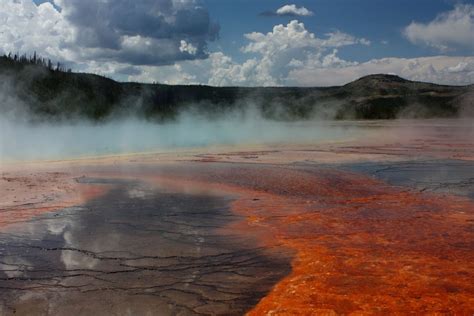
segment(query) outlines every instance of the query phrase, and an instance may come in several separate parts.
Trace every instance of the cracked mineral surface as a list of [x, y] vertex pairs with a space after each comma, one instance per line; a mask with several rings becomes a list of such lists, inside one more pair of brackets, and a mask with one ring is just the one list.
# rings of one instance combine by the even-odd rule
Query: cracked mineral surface
[[363, 138], [334, 142], [203, 148], [31, 164], [25, 163], [3, 167], [0, 183], [0, 315], [242, 315], [346, 315], [432, 314], [473, 315], [474, 306], [474, 124], [453, 120], [425, 120], [421, 121], [355, 122], [371, 130]]
[[268, 249], [258, 247], [252, 237], [233, 234], [218, 234], [215, 230], [229, 222], [239, 220], [238, 216], [231, 213], [227, 207], [233, 197], [157, 190], [137, 181], [80, 178], [80, 182], [112, 185], [112, 189], [106, 194], [78, 207], [73, 207], [39, 216], [19, 225], [13, 225], [0, 233], [0, 303], [5, 314], [39, 314], [62, 315], [79, 313], [84, 315], [99, 314], [130, 313], [135, 315], [151, 313], [161, 315], [242, 314], [258, 302], [272, 286], [290, 270], [289, 257]]

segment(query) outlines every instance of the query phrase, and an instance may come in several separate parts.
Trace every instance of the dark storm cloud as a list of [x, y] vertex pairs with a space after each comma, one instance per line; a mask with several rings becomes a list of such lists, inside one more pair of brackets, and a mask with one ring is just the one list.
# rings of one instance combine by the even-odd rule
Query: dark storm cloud
[[142, 72], [142, 70], [137, 67], [131, 66], [125, 66], [127, 67], [120, 68], [116, 70], [116, 73], [126, 75], [140, 75]]
[[[205, 58], [207, 43], [216, 39], [219, 32], [219, 25], [211, 21], [208, 11], [193, 0], [107, 0], [103, 1], [65, 0], [55, 0], [67, 20], [76, 27], [75, 43], [78, 47], [89, 48], [95, 58], [111, 59], [122, 62], [138, 65], [157, 65], [170, 64], [176, 61]], [[182, 41], [192, 46], [196, 50], [182, 50]]]

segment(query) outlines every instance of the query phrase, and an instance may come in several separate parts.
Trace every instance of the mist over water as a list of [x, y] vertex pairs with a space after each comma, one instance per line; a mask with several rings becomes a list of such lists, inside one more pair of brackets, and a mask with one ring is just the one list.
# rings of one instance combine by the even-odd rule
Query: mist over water
[[[62, 159], [88, 156], [146, 152], [218, 145], [243, 145], [289, 143], [312, 143], [353, 138], [373, 131], [376, 126], [375, 122], [334, 121], [337, 112], [341, 106], [341, 102], [328, 102], [316, 105], [308, 120], [292, 121], [288, 118], [284, 121], [266, 118], [259, 107], [259, 100], [241, 99], [231, 108], [224, 106], [215, 107], [222, 110], [215, 113], [199, 112], [199, 109], [208, 109], [207, 104], [191, 105], [179, 115], [177, 119], [161, 123], [144, 119], [132, 110], [141, 102], [136, 100], [119, 107], [129, 109], [130, 113], [117, 111], [110, 114], [107, 120], [99, 122], [77, 117], [57, 117], [48, 119], [32, 113], [31, 108], [16, 93], [12, 82], [4, 77], [0, 78], [0, 97], [0, 162], [24, 160]], [[473, 135], [474, 120], [467, 114], [460, 125], [462, 129], [461, 137]], [[398, 128], [405, 134], [413, 135], [419, 133], [420, 122], [409, 122]], [[377, 137], [385, 137], [393, 133], [393, 129], [388, 132], [386, 121], [383, 132], [377, 132]], [[284, 109], [274, 104], [271, 109], [284, 113]], [[468, 108], [473, 108], [469, 100], [460, 102]], [[404, 114], [409, 110], [413, 112], [419, 111], [415, 107], [408, 107]], [[60, 108], [65, 104], [58, 100], [56, 106]], [[424, 124], [432, 124], [431, 120], [426, 120]], [[410, 112], [409, 117], [419, 117]], [[275, 115], [284, 119], [286, 115]]]
[[0, 157], [2, 161], [19, 160], [54, 159], [69, 158], [81, 156], [115, 154], [214, 145], [265, 144], [291, 142], [295, 143], [314, 142], [319, 140], [338, 139], [354, 134], [354, 128], [349, 129], [337, 124], [317, 120], [293, 122], [282, 122], [263, 119], [257, 112], [248, 110], [244, 113], [235, 113], [211, 119], [191, 113], [183, 113], [177, 121], [166, 123], [157, 123], [139, 119], [135, 117], [123, 119], [117, 119], [99, 123], [94, 123], [87, 121], [80, 121], [56, 123], [43, 122], [34, 124], [24, 120], [18, 120], [6, 117], [0, 117]]

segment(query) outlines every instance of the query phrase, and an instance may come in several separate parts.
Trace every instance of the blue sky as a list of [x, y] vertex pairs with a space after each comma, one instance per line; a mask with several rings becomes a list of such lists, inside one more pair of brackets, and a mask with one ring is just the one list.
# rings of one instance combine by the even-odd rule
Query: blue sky
[[[456, 1], [440, 0], [399, 0], [393, 1], [371, 0], [325, 0], [301, 1], [243, 0], [232, 1], [228, 0], [205, 0], [204, 2], [211, 14], [221, 25], [221, 38], [216, 44], [221, 46], [224, 51], [238, 53], [238, 49], [244, 44], [243, 34], [258, 30], [262, 32], [269, 32], [275, 24], [280, 23], [285, 24], [295, 17], [260, 17], [259, 13], [269, 10], [274, 10], [288, 3], [296, 3], [314, 12], [314, 16], [297, 18], [304, 23], [307, 28], [318, 34], [323, 34], [336, 29], [347, 32], [353, 35], [371, 40], [374, 44], [370, 49], [355, 47], [351, 47], [341, 52], [341, 56], [360, 61], [390, 56], [407, 57], [433, 56], [438, 52], [430, 47], [413, 45], [402, 35], [403, 28], [413, 21], [426, 22], [433, 20], [437, 14], [452, 9]], [[449, 52], [449, 54], [459, 54], [466, 53], [465, 51]], [[388, 41], [387, 45], [382, 44], [381, 41]], [[466, 1], [463, 3], [473, 3], [473, 1]]]
[[[69, 65], [75, 70], [99, 73], [124, 81], [128, 80], [171, 83], [225, 85], [323, 85], [342, 84], [363, 75], [375, 72], [394, 73], [410, 79], [453, 84], [474, 83], [474, 1], [430, 0], [310, 0], [291, 1], [269, 0], [129, 0], [112, 1], [52, 0], [3, 0], [7, 2], [0, 10], [0, 18], [5, 17], [9, 21], [0, 26], [0, 49], [7, 51], [15, 50], [29, 52], [33, 50]], [[309, 14], [262, 15], [261, 12], [273, 12], [292, 5], [294, 10], [305, 10]]]

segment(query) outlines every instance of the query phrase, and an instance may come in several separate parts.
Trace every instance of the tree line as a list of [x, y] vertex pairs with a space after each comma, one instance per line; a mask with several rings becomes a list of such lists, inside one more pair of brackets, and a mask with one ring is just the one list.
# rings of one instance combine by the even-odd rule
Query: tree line
[[27, 54], [22, 54], [18, 53], [12, 54], [11, 52], [3, 55], [3, 58], [7, 59], [16, 63], [27, 65], [36, 65], [40, 66], [45, 67], [52, 71], [65, 72], [71, 72], [71, 68], [67, 68], [59, 62], [54, 63], [49, 59], [37, 55], [36, 50], [33, 55], [27, 56]]

